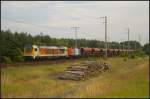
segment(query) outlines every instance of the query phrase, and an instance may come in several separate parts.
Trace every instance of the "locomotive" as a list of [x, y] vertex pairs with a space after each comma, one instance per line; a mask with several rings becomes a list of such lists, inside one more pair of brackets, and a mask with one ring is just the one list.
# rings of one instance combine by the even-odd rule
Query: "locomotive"
[[[25, 59], [30, 59], [35, 60], [47, 58], [56, 58], [60, 57], [58, 58], [67, 57], [65, 58], [73, 57], [77, 57], [82, 56], [86, 57], [91, 56], [104, 56], [105, 54], [106, 49], [102, 48], [90, 48], [86, 47], [76, 48], [67, 47], [61, 46], [62, 47], [54, 46], [46, 46], [30, 45], [26, 45], [24, 48], [24, 55]], [[122, 53], [131, 53], [135, 51], [133, 50], [117, 49], [107, 49], [108, 56], [116, 56], [121, 54]]]

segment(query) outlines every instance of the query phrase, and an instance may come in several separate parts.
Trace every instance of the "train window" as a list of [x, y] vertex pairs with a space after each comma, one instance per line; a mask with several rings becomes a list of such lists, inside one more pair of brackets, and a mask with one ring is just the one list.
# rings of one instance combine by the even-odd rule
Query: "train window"
[[25, 45], [25, 51], [28, 52], [32, 51], [32, 45]]
[[37, 51], [37, 48], [35, 48], [35, 51]]

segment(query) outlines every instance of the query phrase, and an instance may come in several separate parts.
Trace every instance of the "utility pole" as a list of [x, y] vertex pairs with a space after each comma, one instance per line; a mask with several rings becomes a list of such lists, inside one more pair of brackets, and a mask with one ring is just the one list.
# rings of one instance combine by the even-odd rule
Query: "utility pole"
[[107, 59], [107, 16], [104, 17], [100, 17], [100, 18], [104, 18], [106, 20], [102, 23], [105, 23], [105, 55]]
[[109, 50], [110, 46], [110, 38], [111, 37], [107, 36], [108, 40], [107, 39], [108, 44], [107, 42], [107, 47]]
[[124, 41], [125, 40], [121, 39], [122, 44], [122, 48], [124, 51]]
[[121, 48], [121, 40], [119, 43], [119, 51]]
[[146, 39], [146, 42], [148, 45], [149, 41], [148, 36]]
[[121, 44], [122, 40], [121, 39], [117, 42], [119, 42], [119, 51], [121, 48]]
[[136, 49], [136, 39], [135, 41], [135, 51]]
[[[129, 36], [130, 32], [128, 27], [127, 30], [128, 38], [127, 36], [128, 40], [127, 47], [128, 50], [130, 49], [129, 39]], [[128, 54], [129, 54], [129, 51], [128, 52], [127, 50]]]
[[149, 42], [149, 40], [147, 36], [147, 45]]
[[129, 40], [129, 27], [128, 30], [128, 51], [130, 49]]
[[124, 49], [124, 41], [123, 43], [123, 51]]
[[[142, 35], [138, 34], [139, 43], [141, 44], [141, 36]], [[141, 47], [140, 46], [140, 48], [141, 48]]]
[[78, 46], [77, 43], [77, 29], [80, 27], [70, 27], [75, 30], [75, 48], [79, 47]]
[[139, 41], [141, 44], [141, 35], [139, 33], [138, 37], [139, 35]]
[[40, 45], [44, 44], [43, 43], [43, 39], [42, 41], [43, 35], [42, 31], [40, 34]]
[[136, 35], [135, 37], [135, 51], [136, 49]]

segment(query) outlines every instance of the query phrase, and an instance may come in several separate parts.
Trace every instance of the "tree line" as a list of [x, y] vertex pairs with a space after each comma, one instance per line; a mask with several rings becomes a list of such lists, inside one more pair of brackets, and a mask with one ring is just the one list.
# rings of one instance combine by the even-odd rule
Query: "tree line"
[[[4, 62], [5, 60], [16, 61], [22, 61], [23, 59], [23, 50], [25, 45], [28, 44], [42, 45], [55, 46], [59, 46], [74, 47], [75, 41], [75, 39], [61, 38], [60, 39], [56, 38], [52, 38], [48, 35], [43, 35], [43, 33], [42, 33], [39, 35], [32, 36], [30, 33], [22, 32], [12, 32], [12, 31], [8, 29], [9, 30], [1, 30], [0, 35], [0, 62]], [[96, 40], [90, 40], [86, 39], [82, 38], [84, 39], [77, 39], [78, 43], [78, 47], [80, 48], [81, 47], [100, 48], [105, 48], [105, 43], [104, 41], [100, 41], [95, 39]], [[149, 54], [149, 44], [145, 44], [143, 47], [138, 41], [129, 41], [130, 46], [130, 49], [141, 49], [147, 54]], [[121, 42], [108, 42], [108, 47], [110, 48], [114, 48], [119, 49], [119, 48], [123, 49], [128, 49], [128, 41], [125, 41]]]

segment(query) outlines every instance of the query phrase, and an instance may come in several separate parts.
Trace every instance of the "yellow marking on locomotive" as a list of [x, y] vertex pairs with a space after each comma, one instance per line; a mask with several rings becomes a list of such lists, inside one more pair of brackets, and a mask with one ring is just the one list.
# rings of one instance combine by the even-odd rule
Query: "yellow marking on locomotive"
[[31, 51], [26, 51], [25, 49], [24, 53], [24, 56], [34, 56], [35, 50], [33, 48]]
[[33, 57], [35, 53], [35, 49], [33, 47], [32, 51], [32, 55]]

